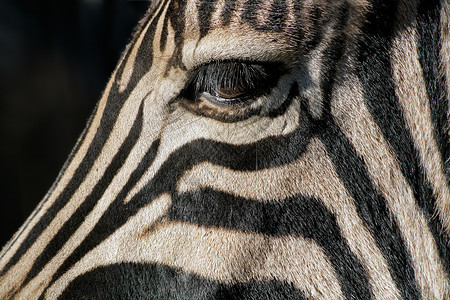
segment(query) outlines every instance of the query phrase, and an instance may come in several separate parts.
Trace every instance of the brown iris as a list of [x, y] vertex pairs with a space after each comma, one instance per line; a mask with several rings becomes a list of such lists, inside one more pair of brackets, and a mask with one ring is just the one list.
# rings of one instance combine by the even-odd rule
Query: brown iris
[[233, 87], [220, 87], [216, 89], [216, 96], [226, 99], [231, 99], [238, 98], [244, 96], [248, 91], [248, 87], [241, 84]]

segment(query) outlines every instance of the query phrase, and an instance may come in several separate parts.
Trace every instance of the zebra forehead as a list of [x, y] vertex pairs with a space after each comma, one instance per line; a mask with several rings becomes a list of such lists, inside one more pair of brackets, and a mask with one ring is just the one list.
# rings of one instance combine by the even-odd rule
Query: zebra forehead
[[334, 34], [352, 35], [358, 32], [365, 13], [369, 7], [368, 1], [347, 0], [331, 1], [318, 0], [288, 1], [261, 0], [255, 1], [239, 0], [185, 1], [175, 0], [159, 2], [159, 8], [153, 13], [159, 15], [160, 11], [165, 11], [164, 22], [162, 22], [161, 49], [166, 45], [169, 27], [174, 30], [177, 49], [175, 55], [183, 55], [183, 62], [188, 68], [211, 60], [229, 59], [233, 58], [272, 61], [289, 61], [301, 54], [305, 54], [321, 41]]
[[211, 30], [229, 26], [238, 31], [243, 31], [242, 25], [246, 25], [253, 30], [261, 32], [272, 33], [285, 33], [295, 29], [300, 26], [303, 31], [313, 30], [314, 26], [320, 25], [322, 23], [331, 21], [338, 16], [340, 10], [344, 10], [350, 15], [357, 15], [369, 11], [370, 5], [368, 1], [352, 0], [337, 0], [333, 1], [321, 0], [305, 0], [301, 1], [291, 0], [250, 0], [216, 0], [206, 1], [202, 0], [180, 1], [174, 0], [180, 4], [171, 6], [171, 13], [176, 16], [182, 14], [185, 16], [186, 28], [191, 29], [199, 29], [201, 38]]

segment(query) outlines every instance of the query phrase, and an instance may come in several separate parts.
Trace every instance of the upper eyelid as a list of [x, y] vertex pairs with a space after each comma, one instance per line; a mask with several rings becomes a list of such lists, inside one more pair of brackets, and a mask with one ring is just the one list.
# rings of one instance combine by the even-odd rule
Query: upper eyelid
[[254, 64], [258, 62], [251, 62], [235, 60], [224, 60], [222, 61], [212, 61], [205, 63], [199, 65], [191, 70], [189, 75], [188, 76], [189, 80], [187, 81], [185, 89], [186, 88], [193, 84], [195, 82], [202, 70], [202, 69], [206, 68], [212, 64], [218, 64], [239, 63]]
[[287, 69], [284, 63], [280, 62], [257, 61], [245, 60], [213, 60], [206, 63], [202, 63], [191, 69], [188, 76], [189, 80], [188, 82], [192, 82], [200, 72], [202, 68], [206, 68], [212, 64], [219, 64], [240, 63], [250, 65], [258, 65], [266, 67], [272, 65], [276, 65], [278, 70], [277, 75], [281, 75], [281, 73], [284, 73]]
[[282, 66], [282, 68], [285, 68], [286, 64], [285, 62], [279, 61], [275, 61], [255, 60], [247, 59], [243, 58], [245, 59], [231, 59], [215, 60], [211, 60], [193, 65], [192, 67], [188, 68], [188, 73], [189, 71], [192, 75], [194, 73], [201, 68], [212, 64], [216, 64], [237, 63], [241, 63], [250, 65], [254, 64], [255, 65], [268, 65], [272, 64], [274, 65], [276, 64]]
[[236, 62], [249, 63], [263, 63], [267, 62], [263, 60], [258, 60], [243, 58], [228, 58], [222, 59], [218, 58], [220, 59], [211, 59], [203, 61], [196, 62], [196, 63], [189, 66], [187, 70], [194, 70], [200, 67], [211, 64], [216, 63]]
[[[236, 62], [236, 66], [232, 66], [233, 62], [229, 62], [225, 63], [224, 62], [222, 67], [219, 62], [216, 67], [219, 70], [211, 69], [211, 65], [206, 65], [201, 69], [197, 71], [196, 75], [200, 75], [202, 70], [203, 72], [211, 71], [215, 72], [211, 74], [205, 74], [218, 77], [215, 79], [226, 79], [233, 75], [253, 75], [252, 72], [255, 74], [259, 72], [262, 74], [266, 73], [261, 70], [258, 70], [256, 64], [249, 64], [238, 62]], [[226, 74], [230, 76], [221, 77], [218, 76]], [[233, 74], [234, 71], [237, 74]], [[233, 69], [229, 68], [233, 67]]]

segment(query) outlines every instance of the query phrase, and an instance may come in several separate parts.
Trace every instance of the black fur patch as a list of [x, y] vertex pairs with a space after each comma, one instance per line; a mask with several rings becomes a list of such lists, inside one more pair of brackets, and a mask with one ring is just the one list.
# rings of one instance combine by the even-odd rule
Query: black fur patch
[[276, 281], [254, 281], [236, 284], [225, 284], [203, 278], [197, 275], [185, 272], [181, 270], [156, 264], [145, 264], [124, 263], [97, 268], [75, 279], [67, 288], [59, 299], [106, 299], [110, 300], [117, 299], [191, 299], [245, 299], [252, 300], [293, 299], [302, 300], [306, 298], [300, 290], [296, 289], [293, 285]]

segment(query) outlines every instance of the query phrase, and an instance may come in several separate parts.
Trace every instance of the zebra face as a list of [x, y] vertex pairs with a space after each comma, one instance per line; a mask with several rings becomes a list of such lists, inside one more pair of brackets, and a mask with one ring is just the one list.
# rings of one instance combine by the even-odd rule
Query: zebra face
[[[154, 1], [108, 84], [94, 114], [53, 188], [13, 240], [2, 250], [0, 292], [3, 298], [84, 298], [251, 298], [350, 299], [444, 299], [449, 296], [449, 192], [445, 169], [448, 141], [444, 126], [448, 109], [448, 5], [445, 1], [429, 3], [381, 1], [188, 1]], [[425, 67], [432, 63], [438, 70]]]

